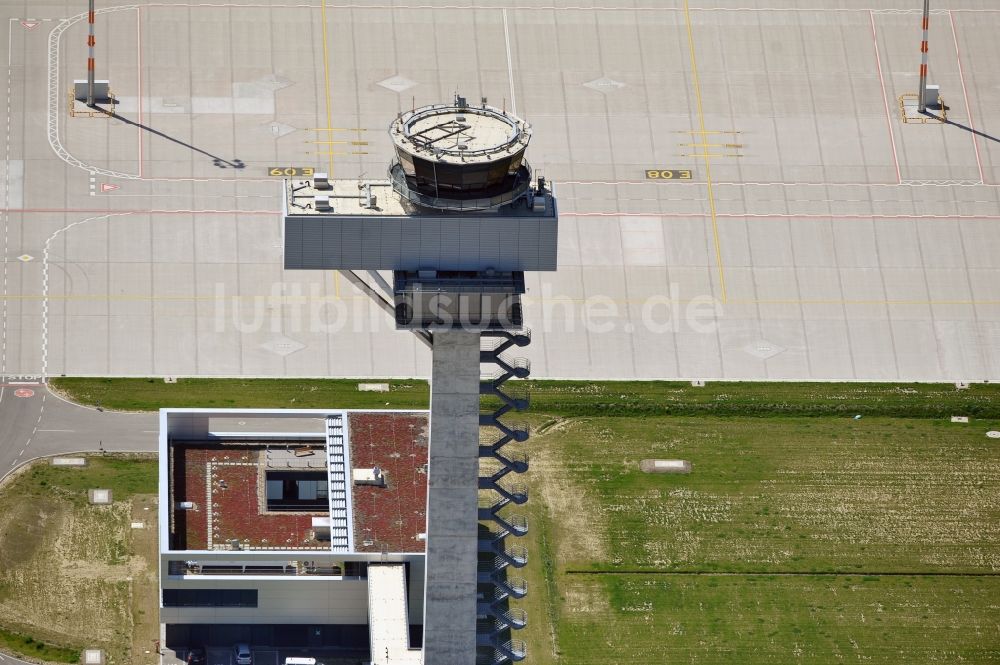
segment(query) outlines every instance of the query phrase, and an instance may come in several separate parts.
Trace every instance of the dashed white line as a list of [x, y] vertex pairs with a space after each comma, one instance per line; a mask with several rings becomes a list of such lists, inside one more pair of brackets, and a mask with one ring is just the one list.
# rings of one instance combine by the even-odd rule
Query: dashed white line
[[[41, 349], [42, 360], [41, 379], [44, 384], [47, 380], [48, 360], [48, 327], [49, 261], [50, 248], [53, 240], [61, 234], [74, 227], [93, 221], [115, 217], [132, 215], [132, 212], [122, 212], [118, 213], [108, 213], [76, 221], [54, 231], [45, 241], [43, 252], [42, 277], [42, 316]], [[44, 394], [43, 396], [43, 409], [44, 407]]]
[[6, 110], [7, 116], [4, 155], [4, 209], [2, 214], [3, 236], [2, 315], [2, 332], [0, 335], [0, 375], [6, 375], [7, 328], [8, 312], [8, 273], [9, 233], [10, 175], [11, 110], [12, 90], [12, 26], [15, 19], [11, 18], [8, 23], [8, 55], [7, 78], [7, 103]]
[[43, 416], [46, 397], [46, 393], [43, 393], [38, 417], [34, 426], [32, 433], [28, 438], [19, 454], [17, 458], [10, 463], [12, 467], [18, 463], [24, 455], [27, 449], [31, 444], [41, 422]]

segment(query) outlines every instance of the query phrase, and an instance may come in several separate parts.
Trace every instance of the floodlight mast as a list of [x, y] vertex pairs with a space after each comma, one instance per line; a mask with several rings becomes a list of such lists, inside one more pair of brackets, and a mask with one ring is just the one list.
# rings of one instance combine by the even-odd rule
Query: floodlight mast
[[91, 107], [95, 105], [95, 61], [94, 56], [95, 38], [94, 34], [95, 12], [95, 0], [89, 0], [89, 6], [88, 21], [89, 25], [88, 46], [87, 85], [87, 98], [86, 102], [87, 106]]
[[924, 0], [922, 27], [921, 58], [921, 63], [919, 77], [918, 100], [918, 113], [926, 113], [926, 93], [928, 62], [928, 42], [929, 20], [929, 0]]

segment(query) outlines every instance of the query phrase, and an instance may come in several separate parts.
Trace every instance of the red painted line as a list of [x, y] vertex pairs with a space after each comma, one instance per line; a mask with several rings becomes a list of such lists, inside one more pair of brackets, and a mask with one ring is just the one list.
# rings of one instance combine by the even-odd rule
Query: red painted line
[[[641, 6], [632, 7], [598, 6], [508, 5], [507, 10], [534, 11], [600, 11], [621, 12], [625, 11], [642, 12], [681, 12], [684, 8]], [[155, 2], [144, 6], [149, 7], [170, 8], [174, 7], [205, 8], [265, 9], [272, 8], [282, 9], [286, 8], [319, 9], [320, 4], [261, 4], [255, 5], [231, 3], [175, 3]], [[778, 12], [809, 13], [826, 12], [828, 13], [869, 11], [865, 9], [837, 8], [806, 8], [798, 7], [772, 8], [692, 7], [690, 11], [715, 12]], [[472, 10], [481, 9], [483, 5], [429, 5], [355, 4], [329, 4], [327, 8], [342, 9], [374, 9], [378, 10], [393, 9], [416, 10]], [[1000, 9], [972, 9], [966, 8], [951, 10], [972, 13], [998, 13]]]
[[145, 177], [141, 179], [147, 182], [163, 181], [186, 182], [220, 182], [235, 183], [239, 182], [252, 183], [274, 182], [278, 178], [207, 178], [185, 177]]
[[117, 210], [82, 209], [43, 208], [23, 209], [6, 209], [0, 208], [0, 212], [30, 214], [71, 213], [75, 214], [80, 213], [90, 215], [121, 214], [157, 214], [161, 215], [178, 214], [223, 215], [272, 215], [281, 214], [281, 211], [271, 210], [264, 211], [260, 210], [154, 210], [127, 209]]
[[898, 159], [898, 153], [895, 145], [894, 134], [888, 101], [888, 96], [886, 91], [885, 82], [881, 65], [874, 14], [871, 10], [869, 10], [877, 68], [881, 86], [886, 116], [892, 150], [893, 160], [897, 176], [897, 184], [902, 183], [900, 165]]
[[[857, 183], [812, 182], [806, 181], [799, 182], [789, 181], [757, 182], [753, 181], [717, 181], [713, 180], [713, 185], [746, 186], [844, 186], [861, 187], [878, 186], [895, 187], [901, 184], [897, 182], [881, 183], [883, 182]], [[555, 181], [559, 184], [572, 185], [662, 185], [669, 181], [644, 179], [642, 180], [600, 181], [583, 181], [577, 180]], [[704, 182], [696, 180], [685, 181], [690, 185], [706, 184]]]
[[[820, 214], [765, 213], [717, 213], [715, 217], [722, 218], [747, 219], [808, 219], [845, 220], [1000, 220], [1000, 215], [909, 215], [905, 214], [895, 215], [875, 214], [871, 215], [855, 214], [836, 215]], [[645, 217], [690, 219], [711, 217], [706, 213], [630, 213], [608, 212], [560, 212], [560, 217]]]
[[[970, 128], [975, 130], [975, 125], [973, 119], [972, 111], [967, 90], [957, 37], [957, 32], [953, 16], [949, 11], [949, 15], [953, 36], [960, 77]], [[978, 136], [973, 132], [972, 139], [975, 150], [977, 164], [981, 181], [985, 184], [985, 180], [978, 143]]]

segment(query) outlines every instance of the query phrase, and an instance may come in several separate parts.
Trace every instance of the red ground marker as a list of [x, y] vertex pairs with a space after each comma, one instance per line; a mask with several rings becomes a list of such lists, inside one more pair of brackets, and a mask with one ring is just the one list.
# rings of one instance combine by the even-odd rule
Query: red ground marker
[[15, 396], [21, 398], [29, 398], [35, 395], [33, 390], [26, 388], [20, 388], [14, 391]]

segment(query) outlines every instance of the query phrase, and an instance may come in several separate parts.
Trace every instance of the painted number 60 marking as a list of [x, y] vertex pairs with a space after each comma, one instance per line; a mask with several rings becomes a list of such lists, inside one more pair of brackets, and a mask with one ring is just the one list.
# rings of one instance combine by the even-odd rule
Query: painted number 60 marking
[[313, 176], [315, 172], [312, 167], [270, 167], [267, 175], [279, 177]]
[[689, 170], [673, 170], [649, 169], [645, 171], [646, 179], [663, 179], [667, 180], [674, 179], [685, 180], [692, 179], [692, 172]]

